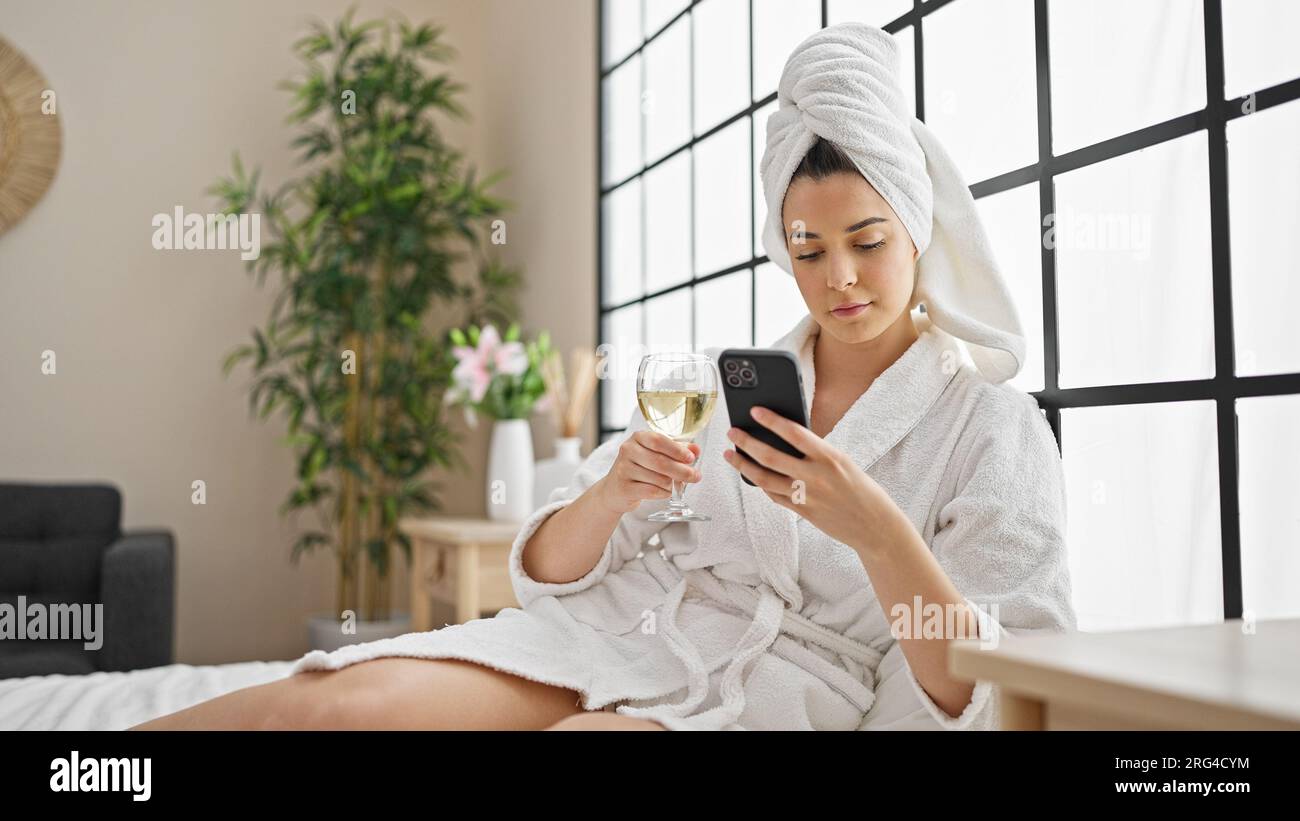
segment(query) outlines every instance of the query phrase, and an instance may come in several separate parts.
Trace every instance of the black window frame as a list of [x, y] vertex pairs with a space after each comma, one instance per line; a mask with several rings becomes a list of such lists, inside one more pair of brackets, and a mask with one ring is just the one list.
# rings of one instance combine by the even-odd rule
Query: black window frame
[[[1222, 0], [1203, 0], [1206, 107], [1058, 155], [1053, 153], [1048, 13], [1050, 0], [1033, 0], [1039, 161], [969, 185], [976, 199], [1032, 184], [1038, 184], [1040, 228], [1055, 211], [1054, 177], [1204, 130], [1208, 139], [1211, 252], [1215, 377], [1202, 379], [1062, 388], [1058, 381], [1059, 357], [1055, 248], [1041, 242], [1044, 388], [1033, 392], [1060, 446], [1062, 409], [1206, 400], [1216, 403], [1221, 558], [1224, 619], [1241, 618], [1243, 612], [1236, 400], [1244, 398], [1300, 394], [1300, 373], [1237, 376], [1232, 298], [1226, 123], [1247, 114], [1242, 103], [1253, 96], [1252, 114], [1300, 99], [1300, 77], [1233, 98], [1225, 98], [1225, 81]], [[602, 0], [593, 0], [596, 8], [596, 180], [596, 264], [597, 278], [596, 339], [603, 344], [604, 318], [615, 311], [747, 269], [751, 279], [751, 340], [757, 332], [757, 268], [769, 260], [765, 254], [701, 276], [694, 275], [694, 241], [690, 279], [615, 305], [604, 305], [604, 197], [747, 116], [750, 120], [750, 146], [753, 151], [753, 115], [776, 99], [776, 91], [753, 101], [753, 0], [749, 0], [750, 104], [699, 135], [694, 134], [694, 106], [691, 100], [691, 136], [686, 142], [626, 178], [605, 185], [603, 81], [705, 0], [693, 0], [637, 47], [606, 66], [604, 62], [604, 12]], [[925, 121], [924, 68], [924, 19], [950, 3], [971, 0], [914, 0], [912, 9], [881, 27], [892, 34], [911, 26], [914, 39], [916, 117]], [[603, 389], [595, 391], [600, 440], [625, 429], [605, 426]], [[751, 254], [754, 246], [754, 211], [760, 206], [751, 190]], [[828, 0], [821, 0], [821, 28], [828, 25]], [[642, 255], [644, 263], [645, 233], [642, 229]], [[693, 58], [689, 86], [694, 87]], [[644, 118], [640, 119], [644, 146]], [[694, 189], [693, 161], [690, 187]]]

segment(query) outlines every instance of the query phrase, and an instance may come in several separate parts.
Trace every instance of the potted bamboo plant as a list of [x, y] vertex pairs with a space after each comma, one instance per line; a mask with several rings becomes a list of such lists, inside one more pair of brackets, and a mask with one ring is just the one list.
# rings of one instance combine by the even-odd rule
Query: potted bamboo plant
[[[279, 272], [281, 285], [266, 323], [225, 359], [226, 374], [241, 360], [251, 362], [250, 410], [264, 419], [278, 410], [287, 421], [287, 441], [297, 456], [297, 482], [281, 507], [282, 514], [312, 509], [320, 525], [304, 531], [289, 551], [293, 562], [309, 551], [330, 549], [338, 570], [334, 613], [314, 621], [312, 645], [323, 649], [405, 632], [410, 622], [391, 612], [389, 572], [395, 549], [410, 559], [410, 543], [396, 523], [409, 513], [441, 509], [429, 469], [467, 466], [444, 419], [444, 394], [451, 383], [450, 326], [514, 322], [518, 273], [491, 259], [484, 246], [493, 222], [510, 204], [487, 193], [502, 172], [476, 182], [474, 169], [440, 136], [434, 116], [467, 117], [456, 98], [464, 86], [434, 68], [454, 56], [438, 28], [389, 18], [354, 25], [351, 10], [331, 28], [319, 23], [293, 46], [306, 72], [285, 85], [293, 94], [300, 172], [271, 193], [259, 192], [257, 171], [247, 175], [236, 153], [232, 173], [212, 187], [228, 214], [262, 212], [262, 255], [248, 264], [261, 286], [269, 270]], [[477, 271], [466, 284], [453, 275], [453, 265], [468, 255]], [[432, 328], [433, 317], [451, 315], [446, 328]]]

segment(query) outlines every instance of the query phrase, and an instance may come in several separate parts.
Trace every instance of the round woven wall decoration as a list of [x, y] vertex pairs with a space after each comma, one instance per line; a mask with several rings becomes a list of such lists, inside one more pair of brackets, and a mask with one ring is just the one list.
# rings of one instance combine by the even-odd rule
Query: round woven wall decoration
[[0, 38], [0, 234], [4, 233], [24, 216], [47, 191], [55, 175], [61, 152], [61, 127], [56, 113], [42, 113], [53, 103], [57, 109], [57, 100], [42, 99], [49, 86], [34, 65], [5, 39]]

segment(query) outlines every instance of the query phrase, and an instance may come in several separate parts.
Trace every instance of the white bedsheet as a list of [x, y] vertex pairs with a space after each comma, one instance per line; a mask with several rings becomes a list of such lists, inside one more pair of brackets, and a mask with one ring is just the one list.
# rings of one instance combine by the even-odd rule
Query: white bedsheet
[[224, 693], [284, 677], [294, 662], [287, 661], [257, 661], [201, 666], [177, 664], [126, 672], [100, 672], [84, 675], [45, 675], [0, 680], [0, 730], [119, 730], [184, 708]]

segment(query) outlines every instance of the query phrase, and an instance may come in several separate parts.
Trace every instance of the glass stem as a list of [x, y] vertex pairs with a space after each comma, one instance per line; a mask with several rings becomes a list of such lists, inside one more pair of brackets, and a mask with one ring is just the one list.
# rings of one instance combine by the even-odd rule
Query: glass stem
[[684, 488], [678, 484], [674, 478], [670, 478], [672, 489], [672, 496], [670, 502], [669, 509], [679, 510], [683, 508], [684, 504], [681, 493]]

